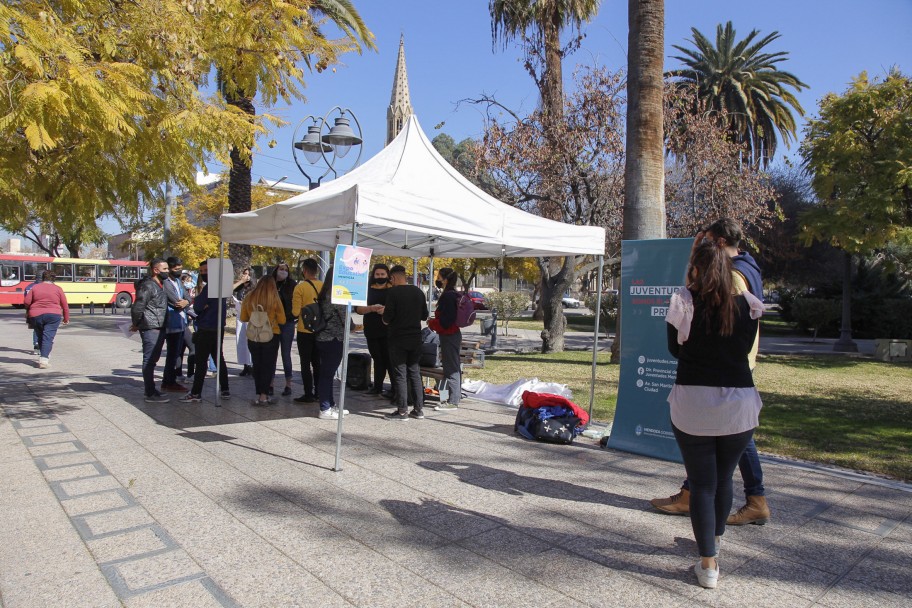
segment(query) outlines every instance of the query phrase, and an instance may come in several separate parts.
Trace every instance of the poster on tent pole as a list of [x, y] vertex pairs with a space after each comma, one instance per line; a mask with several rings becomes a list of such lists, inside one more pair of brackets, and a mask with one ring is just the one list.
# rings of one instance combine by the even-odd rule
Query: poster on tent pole
[[668, 352], [665, 316], [672, 294], [682, 285], [693, 239], [663, 239], [657, 240], [623, 241], [621, 268], [621, 359], [617, 406], [608, 447], [667, 460], [681, 462], [681, 456], [672, 431], [667, 398], [674, 383], [678, 361]]
[[363, 306], [367, 304], [367, 295], [372, 249], [348, 245], [337, 245], [334, 258], [333, 283], [330, 301], [334, 304], [347, 304]]

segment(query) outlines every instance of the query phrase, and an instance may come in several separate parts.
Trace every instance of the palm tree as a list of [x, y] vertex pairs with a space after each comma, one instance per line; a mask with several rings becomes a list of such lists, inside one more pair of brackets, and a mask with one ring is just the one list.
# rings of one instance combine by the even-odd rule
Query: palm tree
[[[303, 84], [303, 71], [295, 73], [260, 68], [279, 54], [287, 54], [288, 47], [296, 47], [300, 58], [309, 67], [321, 71], [328, 66], [324, 58], [311, 67], [311, 57], [329, 49], [330, 56], [350, 50], [376, 49], [374, 38], [350, 0], [314, 0], [303, 5], [315, 17], [306, 23], [304, 17], [296, 18], [292, 23], [278, 22], [289, 29], [287, 33], [275, 32], [272, 40], [277, 45], [268, 53], [254, 54], [237, 51], [238, 61], [232, 53], [228, 54], [226, 63], [218, 65], [218, 82], [227, 102], [253, 119], [256, 112], [253, 100], [259, 87], [266, 88], [263, 99], [267, 104], [279, 97], [300, 96], [294, 92], [295, 82]], [[232, 148], [230, 152], [231, 165], [228, 184], [228, 210], [232, 213], [251, 211], [251, 150]], [[229, 256], [238, 271], [250, 265], [251, 250], [249, 245], [229, 244]], [[318, 26], [318, 18], [326, 18], [345, 34], [343, 41], [329, 41]]]
[[699, 97], [707, 102], [710, 108], [715, 110], [726, 109], [729, 115], [729, 127], [735, 140], [746, 145], [752, 162], [767, 165], [776, 152], [779, 135], [787, 145], [790, 139], [796, 139], [796, 123], [791, 108], [803, 117], [804, 110], [790, 89], [799, 92], [808, 86], [791, 73], [779, 70], [776, 65], [787, 60], [788, 52], [765, 52], [764, 48], [781, 36], [776, 31], [758, 40], [759, 30], [753, 30], [742, 41], [736, 41], [736, 33], [730, 21], [723, 26], [719, 23], [714, 46], [697, 28], [691, 28], [693, 49], [674, 45], [685, 56], [674, 56], [687, 67], [669, 72], [676, 82], [696, 87]]
[[629, 35], [628, 40], [628, 64], [625, 190], [623, 233], [625, 239], [657, 239], [666, 237], [664, 193], [663, 83], [664, 31], [664, 0], [628, 0]]
[[[499, 39], [504, 45], [517, 37], [528, 43], [526, 47], [527, 69], [536, 81], [541, 97], [542, 122], [545, 137], [556, 151], [560, 148], [557, 141], [552, 141], [556, 129], [548, 128], [563, 119], [564, 97], [562, 75], [562, 62], [565, 52], [561, 45], [560, 34], [568, 25], [579, 28], [597, 13], [601, 0], [489, 0], [489, 10], [492, 20], [492, 40], [496, 46]], [[540, 300], [544, 319], [542, 352], [561, 352], [564, 346], [564, 318], [562, 312], [562, 295], [575, 278], [576, 256], [565, 256], [562, 261], [558, 258], [540, 259], [538, 264], [542, 274], [542, 295]], [[544, 71], [540, 76], [535, 73], [535, 67], [543, 54]]]

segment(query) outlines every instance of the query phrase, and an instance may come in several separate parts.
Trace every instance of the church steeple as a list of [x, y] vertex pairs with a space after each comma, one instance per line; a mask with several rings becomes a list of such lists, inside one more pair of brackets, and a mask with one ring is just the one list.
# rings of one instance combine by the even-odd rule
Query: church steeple
[[390, 104], [387, 111], [387, 145], [391, 142], [400, 132], [409, 116], [413, 114], [409, 91], [404, 48], [404, 35], [401, 35], [397, 61], [392, 90]]

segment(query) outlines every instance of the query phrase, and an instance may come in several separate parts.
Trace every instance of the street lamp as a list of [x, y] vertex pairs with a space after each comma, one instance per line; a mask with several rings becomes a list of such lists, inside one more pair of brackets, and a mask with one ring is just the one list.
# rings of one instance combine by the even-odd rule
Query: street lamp
[[[323, 117], [312, 115], [305, 116], [295, 129], [292, 148], [293, 157], [298, 168], [308, 180], [310, 190], [319, 187], [322, 179], [332, 172], [334, 177], [339, 176], [335, 165], [336, 160], [346, 157], [353, 146], [359, 146], [359, 153], [351, 167], [358, 166], [363, 149], [360, 123], [351, 109], [335, 106]], [[314, 180], [298, 160], [298, 150], [302, 153], [308, 164], [315, 165], [322, 159], [326, 166], [326, 170]], [[331, 115], [338, 111], [339, 115], [335, 117], [332, 128], [323, 135]], [[299, 140], [297, 132], [309, 121], [306, 135]], [[357, 128], [357, 133], [352, 129], [349, 116], [353, 119]]]

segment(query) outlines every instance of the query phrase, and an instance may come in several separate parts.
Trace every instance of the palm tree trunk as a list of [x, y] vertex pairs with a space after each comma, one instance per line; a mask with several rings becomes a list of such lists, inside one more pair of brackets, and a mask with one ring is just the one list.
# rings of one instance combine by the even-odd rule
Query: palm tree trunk
[[[233, 213], [250, 212], [252, 207], [251, 196], [251, 165], [252, 159], [245, 162], [239, 149], [233, 147], [230, 153], [231, 167], [229, 172], [228, 193], [228, 212]], [[251, 246], [230, 243], [228, 248], [231, 261], [237, 273], [250, 266], [252, 255]], [[256, 115], [252, 97], [240, 96], [232, 96], [227, 99], [228, 103], [238, 108], [251, 116]]]
[[628, 57], [628, 93], [624, 216], [623, 235], [625, 239], [652, 239], [665, 238], [663, 104], [664, 8], [664, 0], [628, 0], [629, 22]]

